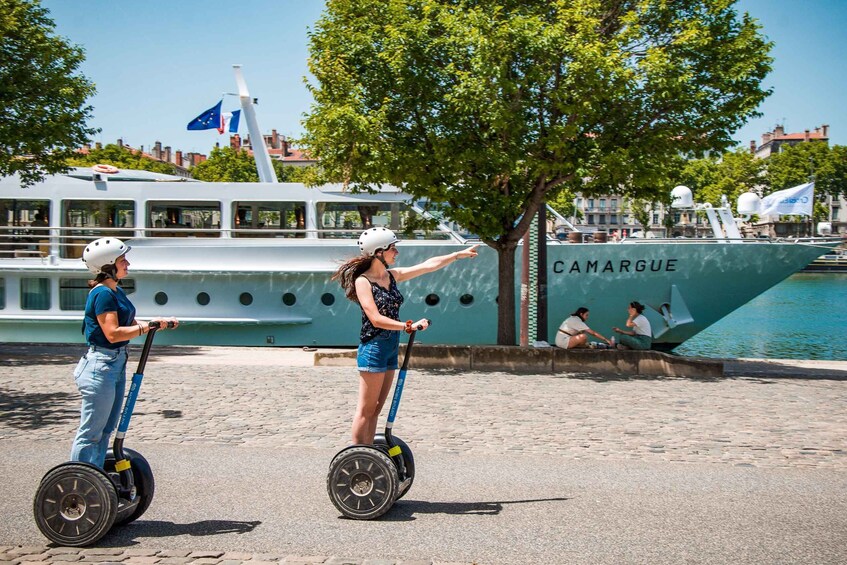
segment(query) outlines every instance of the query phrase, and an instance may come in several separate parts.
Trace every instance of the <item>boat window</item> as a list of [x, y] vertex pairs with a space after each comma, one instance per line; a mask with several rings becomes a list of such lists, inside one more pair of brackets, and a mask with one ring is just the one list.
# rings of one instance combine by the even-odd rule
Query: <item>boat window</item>
[[60, 310], [67, 310], [84, 311], [87, 298], [89, 291], [87, 279], [82, 279], [60, 278], [59, 285]]
[[234, 237], [305, 237], [305, 215], [306, 207], [305, 202], [233, 202], [233, 224], [232, 228]]
[[168, 301], [168, 296], [165, 292], [159, 291], [161, 292], [156, 293], [154, 297], [154, 301], [159, 305], [166, 305]]
[[43, 200], [0, 199], [0, 257], [14, 257], [47, 255], [49, 251], [49, 233], [50, 201]]
[[327, 202], [317, 204], [320, 237], [331, 238], [349, 238], [358, 236], [362, 230], [374, 227], [386, 227], [397, 233], [398, 237], [402, 237], [401, 231], [405, 228], [409, 209], [407, 205], [399, 202], [391, 203], [356, 204], [352, 203]]
[[210, 302], [210, 295], [205, 292], [201, 292], [197, 294], [196, 299], [197, 303], [202, 306], [207, 306]]
[[131, 238], [135, 224], [135, 213], [134, 202], [130, 200], [63, 200], [62, 205], [62, 227], [61, 256], [65, 258], [80, 258], [85, 246], [93, 240], [102, 237], [110, 236], [127, 239]]
[[51, 301], [50, 290], [50, 282], [49, 278], [22, 278], [20, 281], [20, 302], [22, 310], [49, 310]]
[[287, 306], [293, 306], [296, 302], [296, 296], [292, 293], [288, 292], [290, 293], [285, 293], [282, 297], [282, 299], [283, 303]]
[[148, 202], [147, 233], [148, 237], [220, 237], [221, 219], [221, 205], [217, 202]]

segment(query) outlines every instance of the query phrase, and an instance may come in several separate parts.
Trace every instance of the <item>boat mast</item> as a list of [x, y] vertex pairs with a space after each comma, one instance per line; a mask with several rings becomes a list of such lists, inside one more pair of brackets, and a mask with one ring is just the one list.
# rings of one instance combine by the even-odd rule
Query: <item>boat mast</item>
[[246, 121], [259, 177], [260, 182], [273, 183], [279, 183], [262, 134], [257, 121], [254, 102], [250, 95], [242, 73], [241, 65], [233, 65], [238, 90], [238, 94]]

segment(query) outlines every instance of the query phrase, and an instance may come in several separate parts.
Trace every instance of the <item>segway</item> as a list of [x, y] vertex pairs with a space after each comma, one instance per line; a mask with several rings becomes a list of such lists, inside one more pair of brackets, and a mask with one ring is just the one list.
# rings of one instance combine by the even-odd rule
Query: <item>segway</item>
[[[78, 547], [93, 544], [101, 538], [115, 525], [127, 524], [139, 518], [148, 508], [154, 495], [154, 479], [150, 466], [144, 457], [136, 451], [122, 447], [142, 381], [144, 370], [155, 333], [160, 327], [160, 322], [150, 322], [150, 329], [143, 347], [137, 370], [132, 379], [130, 389], [125, 401], [112, 449], [108, 451], [103, 469], [91, 464], [82, 462], [66, 462], [51, 469], [43, 478], [36, 493], [33, 507], [36, 524], [40, 530], [50, 541], [65, 546]], [[168, 327], [174, 327], [174, 322], [167, 322]]]
[[389, 510], [393, 504], [407, 493], [412, 485], [415, 473], [414, 459], [408, 444], [391, 434], [402, 394], [409, 360], [417, 330], [423, 330], [422, 325], [410, 334], [403, 361], [397, 380], [384, 434], [377, 434], [373, 445], [352, 445], [339, 452], [331, 462], [327, 479], [327, 490], [332, 503], [345, 517], [362, 520], [375, 519]]

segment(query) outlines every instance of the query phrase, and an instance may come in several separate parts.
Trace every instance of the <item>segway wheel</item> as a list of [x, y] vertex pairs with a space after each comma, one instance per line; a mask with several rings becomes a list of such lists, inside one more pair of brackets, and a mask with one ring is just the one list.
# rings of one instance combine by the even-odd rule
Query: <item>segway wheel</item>
[[[136, 490], [137, 504], [132, 511], [125, 515], [119, 510], [114, 525], [122, 525], [130, 523], [142, 516], [149, 507], [153, 499], [155, 488], [154, 476], [147, 460], [135, 450], [123, 448], [124, 455], [130, 462], [133, 479]], [[112, 449], [108, 449], [104, 467], [107, 473], [115, 473], [115, 460]]]
[[338, 453], [331, 462], [327, 482], [328, 495], [335, 506], [345, 517], [362, 520], [375, 519], [388, 511], [395, 501], [399, 485], [399, 481], [395, 465], [383, 451], [370, 446], [352, 446]]
[[107, 533], [114, 523], [118, 506], [117, 494], [111, 481], [103, 471], [87, 463], [71, 462], [56, 467], [46, 474], [38, 487], [34, 501], [34, 514], [36, 523], [40, 531], [51, 541], [63, 546], [79, 547], [89, 545], [97, 541]]
[[[395, 445], [400, 447], [404, 465], [406, 472], [406, 478], [400, 483], [399, 492], [396, 498], [398, 500], [404, 496], [410, 489], [414, 480], [415, 472], [415, 467], [414, 458], [411, 450], [407, 444], [401, 439], [392, 435], [392, 439]], [[380, 433], [374, 437], [374, 445], [387, 451], [388, 449], [384, 434]]]

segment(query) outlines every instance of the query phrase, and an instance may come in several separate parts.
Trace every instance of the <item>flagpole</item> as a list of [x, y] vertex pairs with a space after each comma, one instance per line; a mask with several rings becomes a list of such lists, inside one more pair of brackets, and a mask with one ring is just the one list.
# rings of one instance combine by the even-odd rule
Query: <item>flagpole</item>
[[259, 127], [253, 102], [242, 73], [241, 65], [233, 65], [241, 105], [247, 125], [260, 182], [279, 183], [262, 134]]

